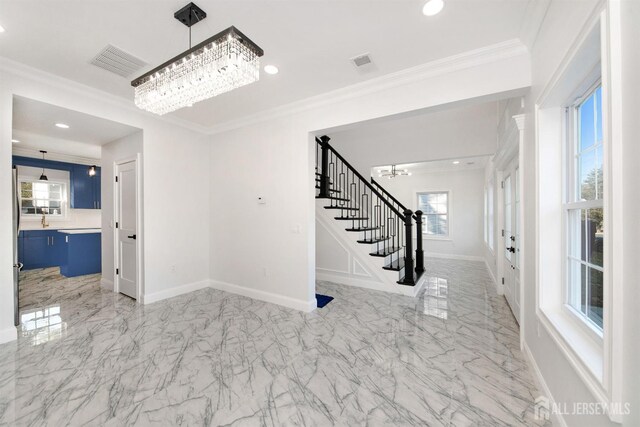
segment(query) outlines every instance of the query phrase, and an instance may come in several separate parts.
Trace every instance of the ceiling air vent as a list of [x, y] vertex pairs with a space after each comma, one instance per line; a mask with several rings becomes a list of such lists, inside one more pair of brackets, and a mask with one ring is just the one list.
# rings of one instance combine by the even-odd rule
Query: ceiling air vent
[[351, 58], [352, 63], [357, 67], [360, 67], [365, 66], [372, 63], [372, 61], [368, 53], [360, 55], [359, 55], [355, 57]]
[[137, 71], [141, 70], [146, 64], [145, 62], [135, 57], [112, 45], [107, 45], [97, 56], [92, 59], [90, 63], [108, 71], [109, 71], [124, 77], [128, 77]]

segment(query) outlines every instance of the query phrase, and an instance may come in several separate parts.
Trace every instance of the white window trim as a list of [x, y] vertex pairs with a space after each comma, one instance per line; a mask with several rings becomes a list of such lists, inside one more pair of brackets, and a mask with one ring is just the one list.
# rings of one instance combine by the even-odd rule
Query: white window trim
[[414, 191], [415, 196], [414, 199], [414, 211], [419, 209], [418, 202], [418, 197], [420, 194], [433, 193], [447, 193], [447, 235], [432, 235], [426, 233], [426, 218], [427, 214], [425, 212], [423, 215], [423, 222], [424, 222], [422, 234], [423, 240], [452, 241], [451, 234], [452, 203], [452, 194], [451, 190], [435, 189], [431, 190], [418, 190]]
[[[62, 180], [50, 180], [46, 183], [53, 184], [59, 184], [63, 189], [61, 201], [61, 214], [56, 215], [52, 214], [46, 214], [45, 216], [54, 220], [66, 220], [68, 216], [68, 212], [69, 208], [68, 204], [69, 182]], [[21, 212], [20, 215], [21, 219], [28, 222], [32, 221], [37, 222], [41, 221], [42, 214], [25, 214]], [[37, 183], [38, 179], [25, 179], [24, 177], [19, 179], [19, 187], [21, 188], [22, 183]], [[21, 191], [18, 191], [20, 204], [22, 204], [22, 200]]]
[[[595, 7], [577, 39], [536, 102], [534, 114], [535, 126], [536, 185], [535, 202], [536, 206], [535, 227], [537, 253], [535, 259], [536, 278], [535, 289], [537, 318], [595, 398], [604, 404], [618, 404], [622, 402], [622, 329], [623, 323], [622, 284], [622, 229], [610, 226], [622, 223], [621, 169], [613, 166], [622, 164], [623, 160], [620, 138], [621, 89], [619, 79], [622, 68], [620, 54], [620, 5], [615, 2], [600, 2]], [[595, 30], [600, 32], [602, 70], [603, 138], [607, 141], [604, 153], [603, 175], [608, 183], [605, 192], [605, 227], [608, 231], [609, 237], [605, 243], [604, 263], [610, 267], [605, 275], [603, 316], [604, 330], [602, 347], [580, 328], [576, 326], [576, 317], [569, 315], [561, 309], [561, 305], [552, 302], [563, 302], [561, 272], [556, 273], [556, 263], [545, 253], [556, 232], [561, 237], [562, 233], [548, 223], [549, 215], [554, 215], [549, 203], [560, 199], [561, 194], [549, 190], [548, 162], [554, 168], [561, 167], [562, 161], [550, 156], [550, 142], [554, 142], [565, 149], [564, 136], [557, 125], [561, 122], [562, 111], [556, 104], [556, 89], [565, 82], [567, 73], [581, 52], [583, 46]], [[610, 421], [622, 422], [622, 414], [609, 414]], [[543, 173], [540, 160], [543, 156], [546, 162]], [[541, 245], [543, 235], [548, 241]], [[541, 145], [543, 139], [550, 140]], [[566, 253], [563, 246], [560, 253]]]

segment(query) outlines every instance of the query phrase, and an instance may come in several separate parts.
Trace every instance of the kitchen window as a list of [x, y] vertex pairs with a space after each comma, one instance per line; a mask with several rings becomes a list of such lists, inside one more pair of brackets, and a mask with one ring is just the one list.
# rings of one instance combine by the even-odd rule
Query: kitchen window
[[418, 210], [422, 211], [424, 215], [425, 225], [423, 230], [423, 234], [435, 237], [447, 237], [449, 234], [449, 192], [423, 192], [417, 194], [418, 202]]
[[21, 215], [25, 217], [47, 215], [57, 217], [64, 217], [66, 210], [66, 184], [58, 182], [33, 180], [20, 181]]
[[567, 110], [571, 133], [568, 142], [567, 189], [565, 206], [567, 226], [566, 240], [567, 262], [567, 287], [566, 302], [573, 312], [590, 325], [601, 332], [603, 328], [603, 293], [605, 267], [603, 261], [606, 233], [604, 226], [604, 204], [603, 145], [602, 112], [602, 89], [599, 83], [593, 86]]

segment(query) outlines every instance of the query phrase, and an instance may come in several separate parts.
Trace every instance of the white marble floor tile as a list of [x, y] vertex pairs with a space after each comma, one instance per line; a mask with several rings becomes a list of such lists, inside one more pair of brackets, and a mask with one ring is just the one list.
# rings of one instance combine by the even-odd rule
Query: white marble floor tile
[[100, 288], [98, 275], [66, 279], [55, 268], [25, 272], [21, 279], [22, 320], [18, 341], [0, 346], [0, 425], [211, 425], [256, 426], [302, 425], [306, 426], [403, 425], [459, 426], [540, 425], [533, 417], [533, 403], [538, 393], [519, 347], [518, 328], [503, 297], [496, 296], [485, 268], [481, 263], [429, 259], [429, 282], [418, 299], [319, 281], [316, 291], [336, 297], [327, 307], [308, 314], [216, 290], [206, 289], [142, 307], [124, 296]]

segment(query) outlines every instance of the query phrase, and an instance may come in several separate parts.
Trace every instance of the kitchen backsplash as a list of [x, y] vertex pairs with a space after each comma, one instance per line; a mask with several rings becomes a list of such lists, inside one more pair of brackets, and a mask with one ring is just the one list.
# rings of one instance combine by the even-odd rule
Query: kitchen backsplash
[[[63, 228], [67, 229], [78, 228], [101, 228], [101, 210], [97, 209], [69, 209], [67, 213], [66, 219], [55, 219], [50, 216], [45, 217], [49, 225], [46, 229], [59, 229]], [[28, 230], [41, 229], [43, 228], [40, 221], [41, 217], [25, 219], [23, 216], [20, 223], [20, 230]]]

